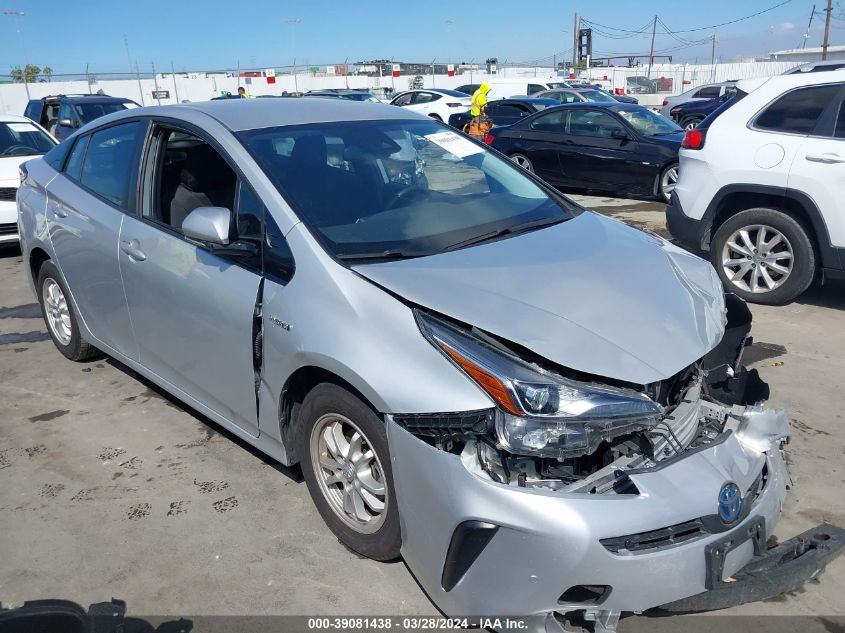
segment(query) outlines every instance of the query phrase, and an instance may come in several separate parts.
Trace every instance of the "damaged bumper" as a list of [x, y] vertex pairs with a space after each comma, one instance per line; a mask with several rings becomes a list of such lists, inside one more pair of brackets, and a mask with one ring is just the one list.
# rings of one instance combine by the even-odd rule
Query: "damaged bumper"
[[[470, 471], [458, 456], [439, 450], [415, 437], [388, 417], [388, 434], [403, 537], [402, 555], [429, 596], [448, 616], [538, 615], [576, 610], [592, 612], [642, 611], [662, 605], [668, 609], [697, 610], [683, 604], [694, 595], [727, 592], [725, 588], [761, 563], [767, 541], [779, 518], [790, 477], [779, 448], [787, 418], [759, 410], [711, 443], [647, 468], [627, 472], [637, 494], [574, 494], [540, 488], [523, 488], [492, 481]], [[720, 493], [728, 481], [737, 485], [744, 502], [741, 513], [728, 526], [719, 517]], [[815, 573], [834, 555], [810, 537], [806, 554], [793, 559]], [[755, 590], [744, 594], [754, 599], [763, 592]], [[842, 541], [837, 531], [833, 544]]]

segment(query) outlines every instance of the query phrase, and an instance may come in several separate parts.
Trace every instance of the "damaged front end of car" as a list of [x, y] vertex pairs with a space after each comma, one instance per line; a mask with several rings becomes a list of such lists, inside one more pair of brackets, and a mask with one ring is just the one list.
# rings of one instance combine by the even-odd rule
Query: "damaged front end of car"
[[531, 615], [544, 630], [557, 627], [556, 614], [577, 613], [600, 629], [613, 629], [620, 614], [661, 607], [672, 612], [719, 609], [789, 591], [818, 574], [845, 544], [845, 532], [825, 524], [772, 551], [767, 547], [790, 482], [781, 448], [790, 440], [787, 413], [762, 408], [769, 391], [756, 372], [741, 367], [742, 352], [750, 342], [751, 315], [743, 301], [727, 295], [725, 334], [714, 349], [670, 378], [643, 386], [582, 374], [554, 364], [502, 338], [424, 310], [415, 310], [420, 330], [429, 342], [485, 391], [496, 406], [481, 411], [438, 414], [395, 414], [387, 416], [392, 459], [403, 467], [394, 469], [403, 536], [403, 555], [430, 597], [447, 615]]

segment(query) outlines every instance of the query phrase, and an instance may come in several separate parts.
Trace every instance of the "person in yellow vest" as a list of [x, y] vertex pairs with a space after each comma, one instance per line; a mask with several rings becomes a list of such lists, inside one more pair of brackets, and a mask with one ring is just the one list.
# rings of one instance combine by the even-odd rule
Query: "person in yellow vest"
[[251, 98], [251, 94], [250, 96], [246, 91], [244, 87], [238, 87], [238, 91], [237, 89], [239, 99], [240, 98]]
[[487, 95], [491, 89], [490, 85], [486, 83], [482, 83], [472, 96], [470, 114], [472, 118], [467, 126], [463, 130], [471, 136], [482, 139], [491, 126], [489, 120], [483, 116], [487, 103]]
[[470, 115], [473, 117], [480, 117], [483, 113], [486, 107], [487, 101], [487, 95], [491, 89], [490, 85], [486, 83], [482, 83], [472, 96]]

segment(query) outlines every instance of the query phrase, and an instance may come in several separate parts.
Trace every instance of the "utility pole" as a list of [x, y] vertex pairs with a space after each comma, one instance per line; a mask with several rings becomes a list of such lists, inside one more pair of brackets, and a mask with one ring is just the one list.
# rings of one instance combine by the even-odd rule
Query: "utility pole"
[[27, 66], [29, 66], [28, 57], [23, 37], [20, 29], [19, 18], [25, 16], [25, 12], [18, 10], [4, 10], [3, 15], [13, 18], [18, 37], [23, 51], [24, 59], [24, 65], [21, 70], [21, 77], [24, 83], [28, 101], [31, 97], [28, 85], [27, 72]]
[[711, 81], [715, 81], [716, 67], [715, 69], [716, 59], [716, 34], [714, 33], [711, 37], [712, 41], [711, 58], [711, 64], [712, 68], [711, 73]]
[[[141, 101], [141, 106], [145, 105], [142, 85], [139, 71], [138, 66], [136, 61], [134, 66], [139, 90], [139, 94]], [[131, 74], [133, 68], [132, 57], [130, 51], [126, 34], [125, 33], [123, 37], [129, 63], [129, 69]]]
[[580, 21], [579, 17], [577, 13], [574, 14], [573, 31], [573, 42], [572, 65], [573, 69], [577, 67], [577, 59], [579, 44]]
[[653, 63], [654, 53], [654, 48], [657, 22], [658, 16], [655, 14], [653, 22], [653, 30], [652, 34], [650, 51], [649, 56], [649, 63], [647, 75], [647, 78], [651, 79], [650, 78]]
[[827, 0], [826, 16], [825, 25], [824, 37], [822, 49], [822, 61], [825, 61], [827, 59], [827, 55], [829, 44], [829, 39], [831, 16], [833, 8], [832, 5], [832, 0]]
[[807, 40], [810, 35], [812, 23], [816, 12], [816, 5], [814, 4], [812, 8], [811, 13], [809, 20], [807, 29], [804, 35], [803, 40], [801, 47], [802, 49], [805, 48]]
[[173, 83], [174, 86], [175, 100], [178, 105], [179, 101], [178, 89], [174, 64], [171, 59], [171, 67]]

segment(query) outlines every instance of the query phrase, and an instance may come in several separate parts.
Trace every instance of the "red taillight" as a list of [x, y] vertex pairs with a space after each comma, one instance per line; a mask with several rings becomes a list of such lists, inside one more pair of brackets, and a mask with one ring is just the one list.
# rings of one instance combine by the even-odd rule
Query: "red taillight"
[[662, 104], [663, 107], [668, 106], [669, 103], [668, 100], [664, 100]]
[[694, 129], [687, 131], [681, 145], [681, 148], [697, 150], [701, 149], [704, 145], [705, 135], [704, 131], [697, 129]]
[[489, 133], [485, 135], [484, 140], [485, 144], [491, 145], [492, 144], [494, 140], [494, 136]]

